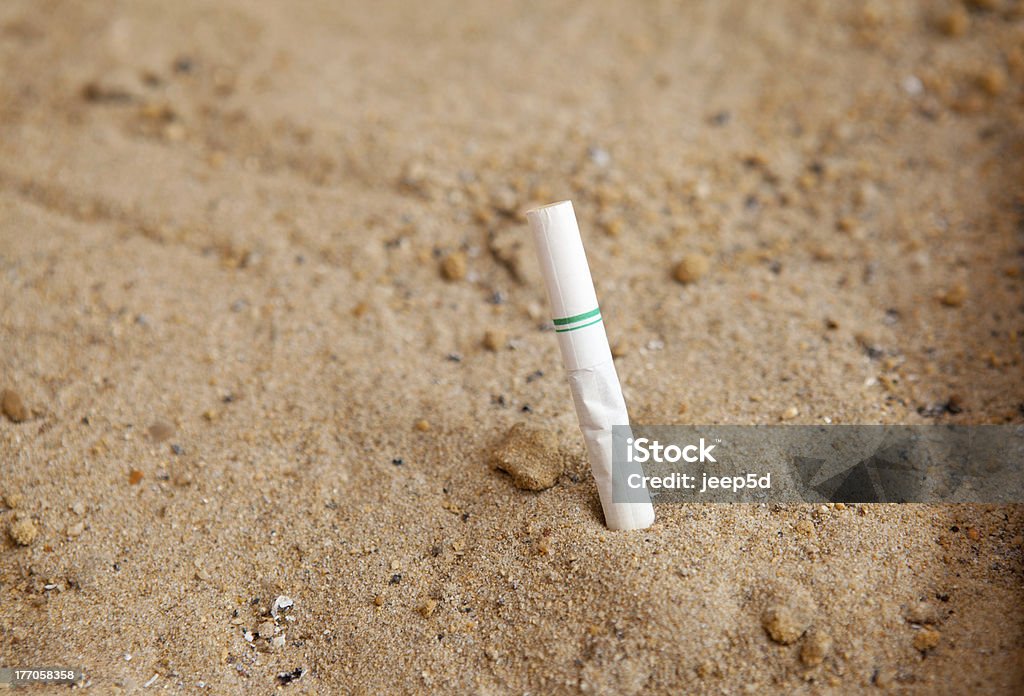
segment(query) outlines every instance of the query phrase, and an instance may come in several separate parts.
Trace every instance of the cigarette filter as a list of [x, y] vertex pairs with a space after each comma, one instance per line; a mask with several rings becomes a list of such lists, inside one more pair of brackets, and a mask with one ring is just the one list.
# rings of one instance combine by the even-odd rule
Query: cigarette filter
[[[613, 360], [573, 207], [569, 200], [531, 210], [527, 214], [533, 233], [553, 315], [554, 326], [591, 465], [598, 489], [607, 526], [614, 530], [643, 529], [654, 523], [654, 511], [646, 488], [631, 489], [624, 484], [631, 473], [644, 474], [639, 464], [620, 463], [613, 471], [612, 460], [612, 425], [629, 426], [628, 414]], [[620, 492], [629, 491], [629, 502], [614, 502], [613, 490], [616, 486]]]

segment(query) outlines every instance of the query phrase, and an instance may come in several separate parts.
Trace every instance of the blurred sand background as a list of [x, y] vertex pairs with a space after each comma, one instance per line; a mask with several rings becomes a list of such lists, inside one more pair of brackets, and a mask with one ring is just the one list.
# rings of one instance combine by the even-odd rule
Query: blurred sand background
[[[0, 6], [0, 388], [8, 391], [0, 438], [0, 666], [84, 666], [93, 692], [301, 693], [1020, 693], [1024, 686], [1021, 508], [916, 506], [669, 506], [645, 533], [613, 534], [603, 527], [522, 212], [535, 204], [574, 200], [633, 419], [647, 423], [1022, 423], [1020, 258], [1024, 242], [1024, 2], [949, 2], [359, 2], [5, 0]], [[518, 422], [552, 432], [569, 466], [554, 488], [525, 492], [489, 465], [490, 450]], [[765, 609], [776, 604], [797, 617], [803, 637], [783, 645], [765, 631]], [[295, 600], [288, 616], [265, 616], [278, 594]], [[687, 257], [700, 276], [681, 284], [673, 269]]]

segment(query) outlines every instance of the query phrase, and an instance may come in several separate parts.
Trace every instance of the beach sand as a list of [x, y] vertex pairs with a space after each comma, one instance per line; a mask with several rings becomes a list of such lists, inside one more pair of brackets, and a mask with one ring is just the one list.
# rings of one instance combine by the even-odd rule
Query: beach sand
[[[0, 383], [9, 393], [0, 431], [0, 666], [79, 666], [92, 692], [289, 693], [1020, 693], [1024, 688], [1023, 514], [1019, 506], [827, 505], [659, 505], [657, 523], [642, 533], [612, 533], [603, 526], [523, 213], [532, 206], [570, 198], [575, 204], [632, 419], [640, 423], [1021, 423], [1024, 2], [813, 2], [268, 2], [6, 0], [0, 6]], [[551, 433], [567, 469], [552, 489], [526, 492], [490, 464], [494, 446], [519, 422]], [[273, 620], [266, 612], [281, 594], [295, 605]]]

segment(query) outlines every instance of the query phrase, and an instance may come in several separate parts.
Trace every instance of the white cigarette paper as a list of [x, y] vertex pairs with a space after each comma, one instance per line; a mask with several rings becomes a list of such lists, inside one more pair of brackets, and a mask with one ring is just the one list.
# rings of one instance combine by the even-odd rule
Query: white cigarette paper
[[621, 463], [612, 471], [612, 425], [629, 426], [628, 414], [615, 368], [572, 203], [564, 201], [531, 210], [527, 214], [533, 233], [553, 315], [553, 320], [577, 413], [600, 498], [607, 526], [614, 530], [644, 529], [654, 522], [654, 510], [646, 489], [630, 490], [630, 502], [614, 502], [613, 491], [617, 481], [620, 492], [628, 489], [624, 483], [631, 473], [643, 473], [639, 464]]

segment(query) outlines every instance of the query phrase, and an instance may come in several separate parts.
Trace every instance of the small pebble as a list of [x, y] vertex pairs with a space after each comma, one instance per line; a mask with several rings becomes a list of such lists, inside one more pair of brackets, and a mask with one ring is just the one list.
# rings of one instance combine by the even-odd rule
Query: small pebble
[[924, 90], [924, 86], [921, 80], [915, 75], [912, 74], [907, 76], [902, 80], [901, 85], [905, 93], [911, 96], [916, 96], [921, 94]]
[[805, 536], [810, 536], [814, 534], [815, 530], [814, 524], [811, 521], [804, 519], [797, 521], [795, 527], [797, 531]]
[[468, 270], [467, 255], [463, 252], [454, 252], [445, 256], [441, 263], [441, 274], [446, 280], [453, 281], [459, 281], [466, 277]]
[[80, 516], [84, 515], [86, 511], [86, 506], [80, 501], [76, 501], [71, 507], [72, 512], [77, 515]]
[[163, 135], [168, 141], [175, 142], [180, 142], [185, 139], [186, 133], [184, 126], [181, 123], [175, 122], [166, 125], [163, 130]]
[[165, 441], [171, 437], [174, 433], [174, 428], [168, 423], [159, 419], [149, 426], [148, 431], [149, 435], [153, 442], [157, 443]]
[[683, 284], [690, 284], [696, 282], [704, 276], [710, 271], [710, 259], [705, 255], [698, 253], [689, 253], [683, 257], [681, 261], [677, 264], [674, 270], [674, 276], [677, 281]]
[[889, 668], [884, 668], [879, 670], [878, 670], [873, 680], [874, 684], [881, 689], [885, 689], [891, 686], [895, 682], [897, 675], [893, 669]]
[[940, 302], [945, 306], [953, 308], [958, 308], [963, 305], [967, 297], [967, 290], [965, 284], [959, 283], [953, 286], [940, 296]]
[[12, 521], [7, 529], [10, 537], [17, 545], [24, 546], [29, 546], [34, 542], [38, 535], [39, 531], [37, 526], [34, 521], [29, 518], [23, 518], [23, 519]]
[[1005, 90], [1006, 84], [1006, 75], [1002, 69], [996, 66], [990, 66], [977, 75], [976, 80], [978, 86], [988, 95], [994, 97], [999, 96]]
[[921, 652], [926, 652], [933, 649], [938, 646], [942, 635], [937, 630], [930, 628], [926, 628], [919, 631], [914, 638], [913, 643], [914, 648]]
[[800, 655], [800, 659], [803, 664], [807, 666], [816, 666], [821, 664], [830, 652], [832, 648], [832, 639], [828, 634], [821, 630], [816, 628], [810, 630], [807, 634], [802, 645]]
[[939, 613], [935, 607], [929, 603], [924, 601], [917, 601], [904, 608], [903, 617], [907, 622], [921, 625], [938, 623], [939, 619]]
[[493, 208], [500, 213], [506, 215], [514, 215], [518, 206], [518, 197], [514, 189], [509, 186], [501, 186], [492, 191], [490, 197], [490, 202]]
[[954, 37], [963, 35], [968, 29], [970, 25], [970, 17], [966, 9], [961, 4], [957, 4], [949, 11], [939, 16], [936, 21], [936, 27], [944, 34], [948, 36]]
[[143, 476], [143, 472], [136, 469], [130, 471], [128, 480], [130, 485], [136, 485], [141, 482]]
[[615, 237], [620, 235], [624, 228], [624, 222], [619, 218], [605, 219], [601, 224], [604, 230], [609, 236]]
[[415, 429], [421, 432], [426, 432], [431, 430], [431, 426], [429, 422], [425, 419], [419, 419], [415, 424]]
[[276, 625], [271, 621], [265, 621], [257, 626], [257, 633], [260, 638], [268, 638], [272, 637], [276, 629]]
[[66, 531], [68, 537], [74, 538], [80, 536], [84, 532], [85, 526], [84, 522], [80, 521], [70, 526], [69, 525]]
[[979, 530], [975, 527], [969, 527], [966, 532], [968, 538], [972, 541], [976, 541], [980, 540], [980, 534]]
[[611, 156], [606, 150], [598, 146], [591, 146], [588, 150], [588, 156], [593, 163], [599, 167], [605, 167], [609, 165], [611, 161]]
[[276, 636], [272, 639], [271, 644], [272, 648], [276, 649], [280, 649], [285, 647], [286, 639], [286, 635], [282, 633], [282, 634]]
[[437, 606], [437, 601], [433, 599], [427, 598], [420, 606], [418, 610], [421, 615], [425, 617], [430, 617], [434, 612]]
[[783, 420], [790, 420], [795, 418], [799, 416], [799, 409], [795, 406], [790, 406], [781, 414], [780, 419]]
[[492, 452], [491, 461], [495, 467], [512, 475], [514, 485], [525, 490], [540, 491], [554, 486], [562, 472], [564, 466], [563, 459], [558, 449], [558, 441], [554, 434], [549, 431], [518, 423], [509, 430], [501, 444]]
[[508, 340], [508, 336], [506, 332], [500, 329], [489, 329], [484, 334], [482, 341], [484, 348], [490, 351], [495, 352], [502, 350], [507, 344]]
[[767, 607], [761, 615], [762, 625], [773, 641], [782, 644], [791, 644], [800, 638], [809, 626], [810, 620], [806, 612], [797, 607], [789, 606], [782, 603], [776, 603]]
[[5, 389], [0, 397], [0, 409], [12, 422], [19, 423], [28, 419], [29, 413], [18, 393], [10, 389]]
[[12, 492], [5, 494], [4, 501], [8, 508], [13, 509], [18, 509], [24, 505], [24, 496], [19, 493]]

